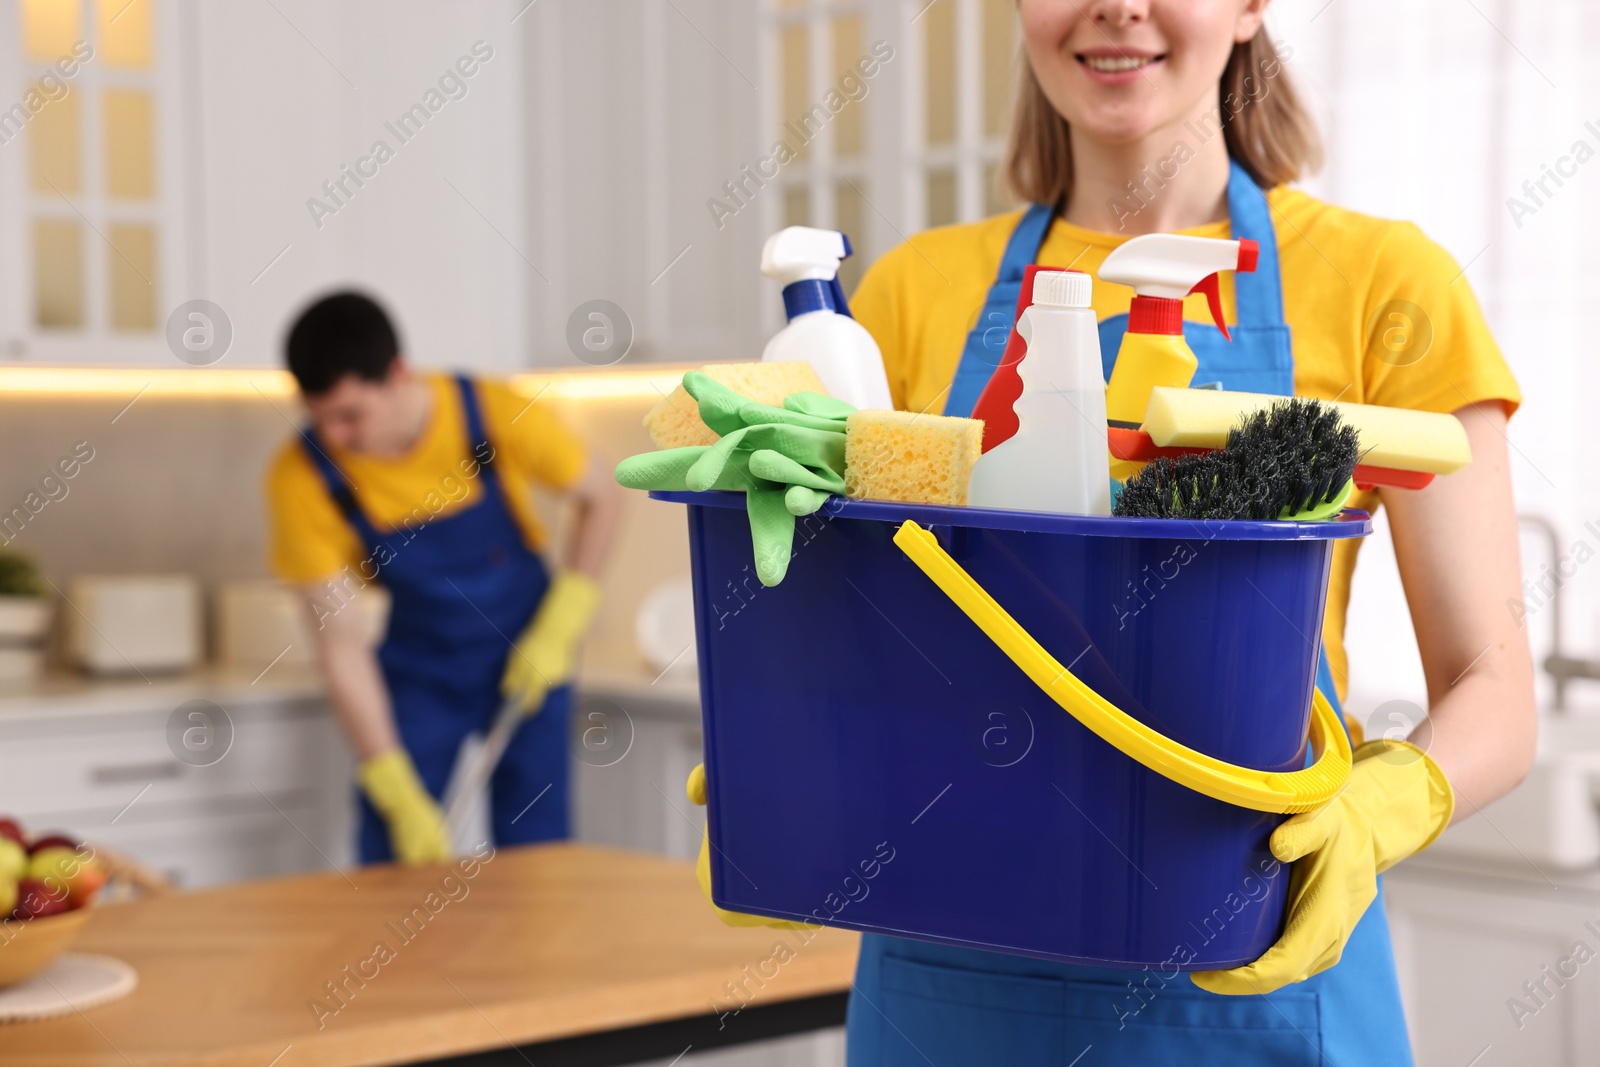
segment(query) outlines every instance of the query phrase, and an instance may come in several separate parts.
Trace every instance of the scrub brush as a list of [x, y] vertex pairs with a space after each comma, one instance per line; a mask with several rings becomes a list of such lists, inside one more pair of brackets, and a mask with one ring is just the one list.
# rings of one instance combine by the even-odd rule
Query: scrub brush
[[1229, 431], [1224, 447], [1200, 454], [1155, 459], [1124, 484], [1112, 512], [1121, 517], [1319, 521], [1338, 514], [1352, 490], [1353, 473], [1362, 455], [1358, 432], [1332, 407], [1313, 399], [1287, 398], [1247, 415], [1242, 423]]

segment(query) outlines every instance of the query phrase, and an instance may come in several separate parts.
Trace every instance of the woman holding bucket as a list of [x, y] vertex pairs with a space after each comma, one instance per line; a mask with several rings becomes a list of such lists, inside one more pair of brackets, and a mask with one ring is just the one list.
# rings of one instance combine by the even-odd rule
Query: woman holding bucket
[[[1429, 685], [1431, 712], [1405, 743], [1393, 737], [1360, 747], [1349, 785], [1326, 809], [1285, 822], [1271, 841], [1277, 859], [1296, 862], [1286, 929], [1279, 942], [1251, 966], [1134, 984], [1139, 972], [1094, 969], [887, 937], [866, 935], [848, 1022], [851, 1064], [1072, 1063], [1092, 1046], [1087, 1063], [1406, 1064], [1411, 1062], [1378, 873], [1430, 843], [1452, 818], [1469, 814], [1513, 788], [1531, 764], [1535, 732], [1531, 654], [1505, 605], [1520, 595], [1517, 543], [1504, 430], [1521, 397], [1457, 264], [1412, 225], [1354, 215], [1286, 186], [1317, 162], [1316, 135], [1262, 22], [1269, 0], [1019, 0], [1026, 60], [1005, 173], [1027, 210], [922, 234], [888, 253], [868, 271], [852, 301], [857, 318], [879, 341], [897, 407], [967, 416], [999, 358], [1024, 269], [1030, 263], [1095, 272], [1109, 251], [1136, 234], [1170, 232], [1259, 241], [1258, 271], [1222, 279], [1234, 340], [1224, 341], [1196, 296], [1184, 330], [1201, 363], [1195, 382], [1220, 382], [1225, 389], [1345, 400], [1458, 414], [1475, 457], [1468, 468], [1418, 491], [1369, 492], [1352, 507], [1386, 505]], [[1335, 550], [1318, 687], [1335, 703], [1345, 687], [1343, 630], [1357, 543]], [[1108, 373], [1127, 321], [1130, 291], [1100, 282], [1093, 293]], [[1368, 343], [1391, 313], [1431, 324], [1431, 345], [1420, 352]]]

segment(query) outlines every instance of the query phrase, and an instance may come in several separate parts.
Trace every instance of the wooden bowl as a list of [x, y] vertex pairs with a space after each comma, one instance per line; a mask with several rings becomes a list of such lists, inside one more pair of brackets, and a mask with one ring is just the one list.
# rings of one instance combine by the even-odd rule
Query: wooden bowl
[[6, 920], [0, 927], [0, 988], [12, 985], [36, 974], [55, 960], [78, 935], [89, 917], [90, 909], [85, 907], [47, 917], [22, 920]]

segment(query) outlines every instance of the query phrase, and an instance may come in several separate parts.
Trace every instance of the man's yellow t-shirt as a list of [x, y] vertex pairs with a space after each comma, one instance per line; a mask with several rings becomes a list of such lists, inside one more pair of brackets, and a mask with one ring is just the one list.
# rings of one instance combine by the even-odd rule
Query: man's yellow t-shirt
[[[432, 410], [422, 435], [402, 457], [375, 457], [330, 447], [329, 456], [352, 485], [357, 503], [377, 529], [384, 531], [442, 518], [479, 499], [484, 487], [469, 443], [458, 384], [450, 375], [428, 374], [423, 377], [432, 392]], [[337, 576], [347, 565], [359, 573], [368, 551], [340, 510], [297, 435], [286, 442], [273, 459], [266, 478], [272, 570], [284, 581], [314, 584]], [[475, 385], [502, 492], [531, 549], [542, 549], [546, 537], [532, 500], [531, 487], [570, 488], [582, 477], [586, 453], [581, 439], [545, 405], [516, 395], [503, 383], [479, 380]]]
[[[1448, 413], [1484, 400], [1502, 400], [1509, 415], [1521, 401], [1519, 389], [1490, 333], [1460, 266], [1414, 225], [1365, 216], [1326, 204], [1296, 189], [1280, 186], [1267, 193], [1278, 244], [1285, 319], [1291, 330], [1297, 395]], [[1020, 211], [973, 223], [930, 230], [892, 249], [870, 267], [851, 300], [852, 312], [879, 344], [897, 408], [940, 413], [970, 329], [976, 323]], [[1097, 276], [1106, 254], [1129, 238], [1083, 229], [1055, 219], [1036, 259], [1041, 265], [1082, 270]], [[1344, 624], [1359, 538], [1337, 542], [1323, 631], [1333, 675], [1342, 697], [1347, 687]], [[1132, 289], [1096, 279], [1092, 304], [1100, 320], [1129, 310]], [[1220, 275], [1225, 319], [1234, 323], [1232, 272]], [[1185, 301], [1186, 319], [1211, 322], [1202, 295]], [[1229, 238], [1226, 221], [1182, 231], [1195, 236]], [[1350, 506], [1376, 510], [1377, 493], [1360, 493]]]

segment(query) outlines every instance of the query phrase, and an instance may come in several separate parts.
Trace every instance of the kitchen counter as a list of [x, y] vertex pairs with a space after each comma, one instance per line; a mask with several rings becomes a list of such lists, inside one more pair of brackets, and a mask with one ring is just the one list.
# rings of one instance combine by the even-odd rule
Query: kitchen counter
[[179, 674], [149, 674], [98, 678], [76, 673], [50, 673], [30, 682], [0, 686], [0, 723], [19, 722], [30, 718], [97, 715], [172, 709], [190, 700], [205, 699], [229, 709], [288, 700], [320, 699], [324, 689], [315, 668], [281, 664], [264, 671], [216, 666]]
[[[17, 722], [38, 716], [59, 717], [171, 709], [191, 699], [205, 699], [229, 709], [271, 702], [321, 699], [325, 692], [319, 670], [310, 665], [280, 664], [261, 670], [213, 665], [180, 674], [134, 675], [98, 678], [72, 672], [53, 672], [33, 681], [0, 686], [0, 723]], [[580, 694], [629, 703], [638, 702], [669, 708], [690, 708], [698, 719], [698, 686], [692, 664], [653, 674], [640, 662], [585, 662], [575, 684]]]
[[703, 901], [688, 863], [582, 845], [564, 844], [492, 852], [475, 869], [374, 867], [254, 883], [105, 907], [89, 924], [75, 949], [107, 953], [135, 965], [141, 985], [129, 998], [82, 1013], [3, 1028], [0, 1067], [348, 1067], [440, 1061], [513, 1045], [522, 1049], [471, 1063], [622, 1063], [627, 1055], [671, 1058], [685, 1051], [838, 1024], [854, 967], [859, 937], [836, 929], [807, 932], [725, 927]]

